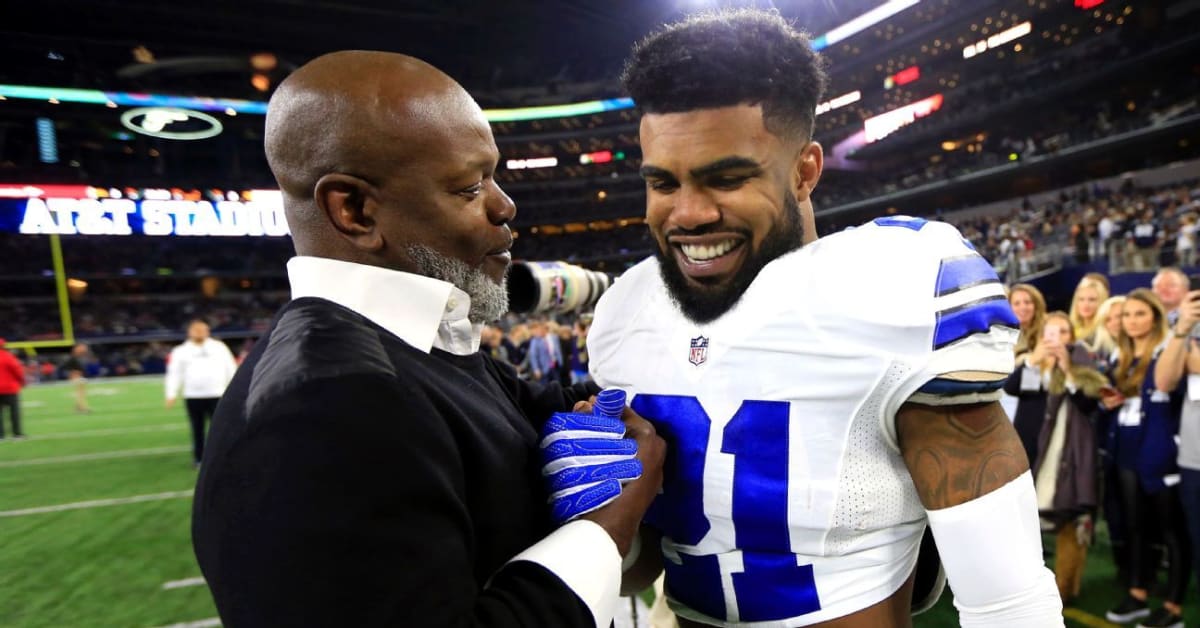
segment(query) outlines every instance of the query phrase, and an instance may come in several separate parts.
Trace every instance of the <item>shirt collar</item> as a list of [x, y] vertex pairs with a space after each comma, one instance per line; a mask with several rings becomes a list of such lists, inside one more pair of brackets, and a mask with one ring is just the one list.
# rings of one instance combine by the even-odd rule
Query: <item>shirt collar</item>
[[460, 355], [467, 355], [478, 350], [483, 324], [471, 324], [467, 317], [470, 307], [470, 296], [452, 284], [425, 276], [374, 266], [311, 256], [297, 256], [288, 261], [287, 268], [293, 298], [314, 297], [334, 302], [363, 316], [418, 349], [427, 353], [436, 348]]

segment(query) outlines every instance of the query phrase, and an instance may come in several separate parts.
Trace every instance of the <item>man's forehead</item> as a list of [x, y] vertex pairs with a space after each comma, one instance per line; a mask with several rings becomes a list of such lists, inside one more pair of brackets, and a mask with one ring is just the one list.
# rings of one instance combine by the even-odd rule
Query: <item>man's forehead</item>
[[643, 154], [648, 164], [673, 170], [687, 170], [733, 155], [741, 155], [763, 163], [769, 160], [770, 154], [780, 146], [780, 139], [765, 129], [760, 106], [738, 105], [738, 106], [667, 113], [648, 113], [643, 116], [640, 127]]

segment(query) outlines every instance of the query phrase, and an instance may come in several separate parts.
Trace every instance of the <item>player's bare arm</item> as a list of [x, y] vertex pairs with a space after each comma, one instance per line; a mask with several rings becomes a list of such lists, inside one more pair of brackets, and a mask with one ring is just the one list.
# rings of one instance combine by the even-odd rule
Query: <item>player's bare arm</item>
[[996, 628], [1012, 626], [1035, 628], [1062, 628], [1062, 605], [1053, 577], [1043, 562], [1038, 508], [1029, 464], [1016, 432], [998, 402], [935, 406], [907, 403], [898, 410], [896, 420], [900, 450], [927, 515], [959, 613], [960, 625], [972, 628]]
[[1018, 437], [1002, 407], [996, 402], [972, 405], [932, 406], [910, 403], [903, 406], [897, 414], [897, 426], [902, 454], [926, 509], [935, 510], [958, 505], [982, 496], [1007, 484], [1028, 470], [1030, 466]]

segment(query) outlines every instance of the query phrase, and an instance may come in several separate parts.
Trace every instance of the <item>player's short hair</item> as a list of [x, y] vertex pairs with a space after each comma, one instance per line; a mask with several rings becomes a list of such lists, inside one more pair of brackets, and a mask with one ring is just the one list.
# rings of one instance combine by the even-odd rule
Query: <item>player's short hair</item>
[[798, 136], [811, 140], [815, 119], [815, 110], [825, 88], [827, 79], [821, 58], [813, 51], [810, 39], [785, 21], [778, 12], [744, 8], [696, 14], [652, 33], [635, 46], [622, 74], [624, 87], [643, 113], [673, 113], [746, 104], [762, 106], [765, 128], [777, 136]]

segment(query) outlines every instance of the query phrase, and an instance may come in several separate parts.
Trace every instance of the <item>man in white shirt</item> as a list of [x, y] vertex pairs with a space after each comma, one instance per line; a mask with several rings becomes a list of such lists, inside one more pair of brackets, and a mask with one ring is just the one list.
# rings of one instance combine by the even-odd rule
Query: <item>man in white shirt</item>
[[190, 322], [187, 331], [187, 341], [173, 349], [169, 356], [165, 384], [166, 408], [172, 408], [182, 392], [192, 430], [194, 463], [198, 467], [202, 459], [206, 422], [211, 419], [221, 396], [232, 379], [237, 368], [235, 359], [225, 342], [211, 338], [209, 325], [204, 320], [196, 319]]

